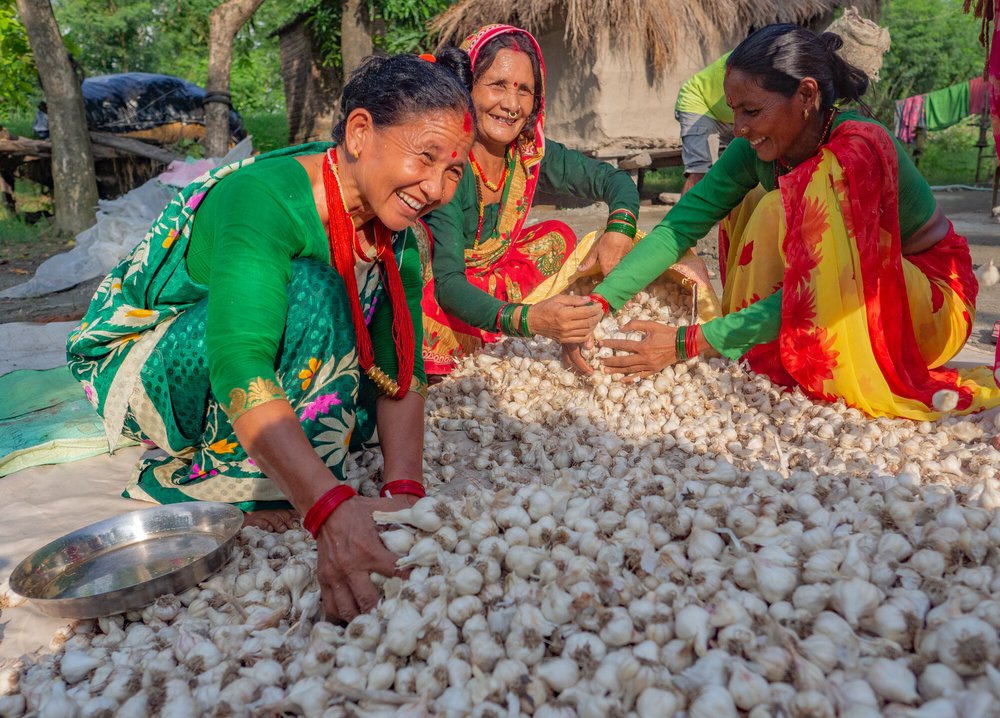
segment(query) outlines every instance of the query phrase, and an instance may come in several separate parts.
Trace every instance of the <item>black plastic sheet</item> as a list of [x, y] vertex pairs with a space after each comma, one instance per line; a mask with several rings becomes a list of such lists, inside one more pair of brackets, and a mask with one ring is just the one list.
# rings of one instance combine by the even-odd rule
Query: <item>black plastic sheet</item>
[[[179, 123], [204, 125], [204, 106], [205, 90], [191, 82], [172, 76], [148, 73], [133, 72], [87, 78], [82, 85], [88, 128], [92, 131], [121, 133], [152, 129], [166, 124]], [[237, 142], [247, 136], [240, 117], [236, 110], [230, 109], [229, 116], [232, 139]], [[47, 116], [44, 105], [36, 115], [33, 130], [39, 138], [46, 139], [49, 135]]]

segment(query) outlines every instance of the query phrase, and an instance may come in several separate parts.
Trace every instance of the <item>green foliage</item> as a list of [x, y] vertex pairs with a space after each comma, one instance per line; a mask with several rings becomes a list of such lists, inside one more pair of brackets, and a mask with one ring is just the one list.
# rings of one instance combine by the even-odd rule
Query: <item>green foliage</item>
[[15, 110], [9, 115], [5, 109], [4, 114], [0, 114], [0, 125], [2, 125], [10, 132], [15, 135], [29, 137], [32, 135], [32, 126], [34, 119], [34, 110], [29, 108]]
[[[976, 145], [980, 135], [978, 118], [971, 118], [966, 122], [941, 131], [929, 134], [919, 164], [920, 171], [931, 185], [973, 184], [976, 174], [976, 167], [979, 149]], [[982, 164], [980, 168], [980, 181], [990, 181], [998, 160], [989, 131], [987, 135], [989, 145], [984, 151]]]
[[962, 4], [956, 0], [893, 0], [879, 23], [890, 30], [891, 44], [880, 73], [882, 80], [873, 87], [870, 103], [880, 121], [891, 126], [895, 100], [943, 88], [972, 77], [982, 71], [986, 53], [978, 41], [980, 21], [962, 12]]
[[286, 113], [282, 112], [274, 113], [248, 113], [243, 115], [244, 126], [253, 139], [254, 150], [258, 152], [265, 152], [287, 146], [288, 142], [288, 119]]
[[[419, 51], [430, 51], [432, 44], [427, 27], [430, 20], [453, 4], [457, 0], [368, 0], [367, 9], [373, 33], [373, 43], [376, 49], [392, 54]], [[339, 68], [343, 66], [340, 51], [342, 6], [342, 0], [320, 0], [311, 13], [309, 21], [316, 37], [322, 40], [319, 50], [325, 65]]]
[[656, 199], [662, 192], [679, 193], [683, 187], [685, 179], [682, 167], [666, 167], [645, 172], [643, 179], [642, 199]]
[[10, 259], [9, 253], [17, 249], [18, 245], [26, 245], [34, 243], [41, 235], [49, 231], [51, 226], [47, 219], [34, 223], [28, 223], [23, 216], [15, 216], [6, 207], [0, 207], [0, 258]]
[[38, 94], [37, 88], [32, 80], [37, 75], [25, 28], [17, 18], [14, 0], [0, 0], [0, 123], [5, 122], [4, 117], [11, 113], [25, 110], [31, 106], [32, 97]]
[[[67, 47], [89, 76], [134, 71], [160, 73], [178, 76], [203, 86], [207, 75], [209, 15], [220, 0], [132, 0], [120, 4], [110, 0], [61, 0], [55, 10]], [[265, 2], [235, 37], [230, 87], [235, 107], [242, 112], [268, 112], [285, 111], [277, 38], [271, 34], [303, 8], [286, 4]]]

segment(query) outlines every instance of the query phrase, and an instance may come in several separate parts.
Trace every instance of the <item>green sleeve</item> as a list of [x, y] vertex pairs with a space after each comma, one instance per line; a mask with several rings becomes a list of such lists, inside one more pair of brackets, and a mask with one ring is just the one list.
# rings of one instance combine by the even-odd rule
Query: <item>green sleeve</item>
[[467, 165], [455, 195], [448, 204], [429, 213], [423, 218], [432, 233], [433, 243], [432, 265], [435, 285], [435, 296], [442, 309], [470, 325], [485, 330], [496, 331], [496, 317], [504, 302], [468, 282], [464, 255], [467, 237], [475, 235], [479, 212], [473, 170]]
[[605, 202], [611, 211], [618, 209], [627, 209], [637, 215], [639, 206], [639, 194], [635, 184], [627, 172], [614, 167], [608, 163], [588, 157], [577, 151], [569, 149], [560, 143], [546, 139], [545, 150], [540, 166], [539, 184], [543, 188], [563, 195]]
[[770, 342], [778, 337], [781, 323], [781, 306], [783, 291], [780, 289], [770, 295], [740, 310], [709, 321], [702, 325], [702, 331], [709, 344], [727, 358], [737, 360], [758, 344]]
[[[426, 394], [426, 377], [421, 349], [422, 345], [422, 319], [421, 302], [423, 289], [421, 271], [420, 257], [414, 233], [407, 229], [400, 261], [400, 273], [407, 304], [414, 330], [415, 341], [413, 379], [421, 394]], [[380, 303], [376, 308], [369, 330], [371, 334], [375, 364], [394, 380], [398, 378], [398, 362], [392, 330], [392, 310], [386, 293], [380, 293]]]
[[258, 377], [276, 384], [275, 361], [287, 314], [287, 286], [291, 277], [292, 261], [304, 248], [303, 235], [292, 229], [300, 225], [300, 218], [295, 216], [298, 204], [279, 200], [273, 189], [252, 173], [235, 173], [208, 193], [197, 214], [195, 228], [200, 224], [214, 234], [208, 297], [208, 314], [205, 332], [210, 380], [214, 394], [224, 406], [229, 406], [231, 390], [246, 387]]
[[651, 232], [636, 245], [594, 290], [608, 301], [612, 309], [616, 311], [674, 263], [718, 222], [740, 203], [746, 194], [762, 181], [764, 165], [758, 161], [748, 142], [742, 138], [736, 138], [729, 146], [701, 181], [681, 197], [679, 202]]

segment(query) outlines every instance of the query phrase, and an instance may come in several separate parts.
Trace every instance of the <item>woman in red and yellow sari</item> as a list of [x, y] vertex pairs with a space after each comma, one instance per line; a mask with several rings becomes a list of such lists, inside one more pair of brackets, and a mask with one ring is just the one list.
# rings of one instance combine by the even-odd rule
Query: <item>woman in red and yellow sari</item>
[[707, 175], [594, 291], [616, 310], [720, 220], [720, 262], [724, 283], [723, 316], [700, 325], [673, 328], [650, 322], [624, 327], [646, 333], [641, 341], [605, 341], [604, 345], [628, 353], [603, 360], [608, 369], [635, 378], [698, 354], [743, 358], [751, 368], [786, 386], [801, 386], [811, 397], [840, 400], [871, 415], [933, 420], [946, 411], [969, 412], [1000, 404], [1000, 391], [989, 367], [956, 371], [943, 366], [961, 349], [972, 330], [977, 289], [966, 239], [958, 234], [936, 204], [929, 186], [883, 126], [859, 113], [837, 109], [861, 97], [869, 83], [864, 73], [836, 56], [842, 40], [831, 32], [820, 35], [793, 25], [772, 25], [755, 32], [735, 49], [727, 62], [726, 97], [734, 111], [736, 137]]
[[[585, 298], [559, 295], [577, 269], [609, 271], [633, 245], [639, 201], [638, 192], [628, 173], [569, 149], [543, 136], [544, 119], [545, 69], [539, 45], [528, 32], [508, 25], [485, 26], [464, 41], [462, 49], [469, 53], [473, 69], [473, 99], [477, 112], [477, 136], [465, 173], [452, 202], [424, 218], [433, 238], [423, 242], [425, 274], [423, 358], [429, 374], [449, 373], [458, 358], [505, 334], [518, 336], [543, 335], [562, 341], [580, 341], [589, 333], [601, 310]], [[536, 190], [540, 187], [561, 194], [604, 201], [610, 209], [605, 229], [579, 239], [564, 222], [547, 221], [528, 226], [528, 216]]]

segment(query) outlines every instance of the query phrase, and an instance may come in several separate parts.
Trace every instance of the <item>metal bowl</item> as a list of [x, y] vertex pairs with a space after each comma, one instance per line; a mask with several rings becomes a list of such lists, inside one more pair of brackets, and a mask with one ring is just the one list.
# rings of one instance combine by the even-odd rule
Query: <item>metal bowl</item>
[[30, 600], [45, 614], [70, 618], [94, 618], [140, 608], [151, 603], [160, 595], [183, 592], [218, 570], [226, 563], [243, 520], [242, 510], [228, 504], [211, 502], [188, 502], [160, 506], [132, 512], [76, 530], [50, 543], [28, 556], [14, 570], [8, 582], [12, 590]]

